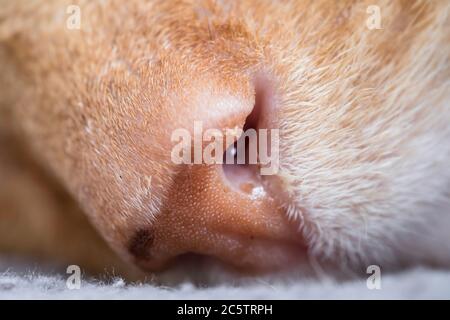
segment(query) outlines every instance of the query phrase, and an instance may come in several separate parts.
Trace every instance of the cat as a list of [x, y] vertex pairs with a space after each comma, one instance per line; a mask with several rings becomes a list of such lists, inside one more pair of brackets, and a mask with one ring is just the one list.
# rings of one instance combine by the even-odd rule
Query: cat
[[[0, 1], [0, 129], [1, 146], [0, 171], [3, 183], [0, 193], [0, 248], [7, 252], [75, 262], [99, 271], [109, 265], [130, 274], [159, 272], [173, 265], [178, 258], [189, 256], [195, 260], [206, 256], [249, 273], [321, 266], [332, 274], [364, 269], [371, 264], [394, 270], [419, 265], [450, 267], [450, 2], [445, 0], [295, 1], [132, 0], [128, 1]], [[180, 128], [193, 134], [194, 121], [200, 121], [204, 129], [219, 130], [233, 129], [276, 130], [279, 135], [279, 167], [274, 175], [260, 175], [254, 165], [176, 164], [170, 156], [175, 145], [171, 134]], [[225, 146], [233, 152], [233, 141]]]

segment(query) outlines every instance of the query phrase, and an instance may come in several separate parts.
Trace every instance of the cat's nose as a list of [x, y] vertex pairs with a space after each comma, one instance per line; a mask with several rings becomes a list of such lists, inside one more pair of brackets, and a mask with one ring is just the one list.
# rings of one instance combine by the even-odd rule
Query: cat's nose
[[141, 267], [151, 270], [158, 270], [176, 257], [191, 253], [208, 256], [247, 270], [265, 270], [280, 269], [291, 266], [304, 256], [305, 251], [296, 226], [291, 223], [285, 214], [281, 203], [276, 197], [266, 177], [277, 173], [279, 136], [278, 129], [271, 119], [272, 106], [271, 93], [266, 84], [256, 81], [252, 83], [254, 89], [247, 97], [225, 101], [227, 94], [215, 99], [213, 94], [205, 98], [209, 104], [180, 112], [184, 127], [174, 129], [172, 136], [171, 158], [177, 170], [163, 207], [150, 228], [139, 230], [130, 243], [130, 250]]
[[188, 167], [177, 177], [171, 197], [172, 201], [161, 214], [153, 226], [152, 231], [152, 243], [144, 249], [146, 253], [140, 265], [150, 269], [158, 269], [171, 259], [184, 254], [191, 253], [213, 257], [235, 266], [250, 270], [268, 270], [289, 267], [303, 255], [303, 248], [296, 231], [284, 215], [283, 210], [277, 207], [275, 201], [265, 194], [264, 189], [260, 186], [252, 186], [253, 180], [247, 183], [248, 189], [244, 191], [239, 191], [229, 186], [221, 166], [211, 166], [201, 165]]

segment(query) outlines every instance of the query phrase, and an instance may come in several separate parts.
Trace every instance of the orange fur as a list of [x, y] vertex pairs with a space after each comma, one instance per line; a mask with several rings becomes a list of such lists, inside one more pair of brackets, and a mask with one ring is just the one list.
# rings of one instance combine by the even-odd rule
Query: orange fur
[[[408, 232], [424, 232], [423, 224], [433, 229], [442, 213], [449, 220], [450, 152], [449, 66], [450, 46], [449, 21], [450, 6], [448, 1], [203, 1], [73, 1], [81, 5], [81, 30], [70, 30], [65, 27], [67, 1], [6, 1], [2, 2], [0, 12], [0, 105], [2, 130], [20, 136], [33, 151], [33, 156], [56, 176], [78, 202], [108, 243], [125, 258], [138, 263], [128, 250], [131, 236], [143, 226], [163, 226], [161, 240], [174, 223], [166, 212], [180, 212], [187, 198], [177, 189], [181, 168], [170, 163], [170, 132], [179, 127], [191, 127], [192, 121], [206, 113], [198, 104], [204, 94], [215, 97], [233, 96], [244, 109], [254, 104], [253, 76], [261, 73], [267, 75], [274, 87], [281, 135], [281, 169], [278, 175], [267, 179], [269, 184], [283, 190], [278, 196], [288, 215], [300, 221], [311, 255], [341, 264], [376, 261], [395, 265], [405, 263], [450, 263], [450, 255], [440, 254], [450, 247], [450, 239], [423, 242], [423, 249], [438, 246], [428, 254], [412, 254]], [[366, 7], [379, 4], [382, 14], [382, 30], [368, 30]], [[243, 125], [247, 113], [225, 114], [211, 122], [211, 126]], [[209, 212], [228, 210], [213, 202]], [[203, 209], [205, 205], [184, 213], [187, 217]], [[202, 187], [204, 177], [188, 182]], [[184, 223], [188, 218], [176, 216], [175, 220]]]

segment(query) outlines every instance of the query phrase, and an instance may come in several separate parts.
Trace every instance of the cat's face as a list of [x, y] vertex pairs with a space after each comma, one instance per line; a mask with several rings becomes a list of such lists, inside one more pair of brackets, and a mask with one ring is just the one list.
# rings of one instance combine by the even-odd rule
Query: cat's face
[[[297, 1], [278, 3], [267, 1], [211, 2], [131, 1], [124, 4], [119, 1], [117, 5], [81, 4], [82, 20], [80, 31], [55, 31], [53, 45], [59, 39], [64, 46], [47, 53], [50, 61], [58, 61], [54, 74], [43, 86], [43, 90], [56, 90], [59, 94], [44, 94], [50, 112], [34, 116], [27, 128], [55, 137], [57, 141], [38, 140], [37, 145], [47, 151], [45, 157], [75, 195], [102, 234], [119, 253], [146, 269], [158, 270], [173, 258], [188, 253], [212, 256], [235, 266], [252, 269], [271, 269], [301, 264], [310, 256], [347, 266], [369, 263], [396, 263], [424, 258], [408, 247], [412, 239], [423, 239], [426, 226], [434, 226], [436, 211], [449, 213], [450, 151], [449, 66], [448, 3], [436, 1], [380, 1], [381, 29], [368, 27], [372, 11], [367, 9], [371, 3], [346, 1]], [[241, 128], [272, 131], [268, 143], [276, 169], [270, 174], [261, 174], [261, 167], [216, 164], [177, 164], [173, 152], [181, 138], [173, 133], [183, 128], [193, 139], [198, 122], [203, 131]], [[428, 239], [417, 242], [417, 247], [430, 247], [443, 241]], [[210, 143], [201, 143], [202, 151]]]

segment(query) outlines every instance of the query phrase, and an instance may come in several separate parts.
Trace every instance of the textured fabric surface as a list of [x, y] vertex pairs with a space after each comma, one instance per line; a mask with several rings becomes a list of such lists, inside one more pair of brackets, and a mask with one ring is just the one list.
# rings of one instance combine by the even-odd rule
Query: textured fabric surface
[[393, 275], [381, 276], [381, 290], [368, 290], [365, 279], [339, 283], [331, 281], [299, 281], [287, 284], [269, 284], [258, 280], [252, 284], [237, 286], [229, 286], [225, 285], [200, 288], [188, 283], [181, 284], [177, 287], [160, 287], [149, 284], [128, 284], [119, 278], [104, 282], [93, 280], [82, 279], [80, 289], [69, 290], [66, 284], [67, 275], [59, 273], [30, 271], [25, 268], [18, 272], [9, 267], [0, 273], [0, 299], [450, 299], [450, 271], [417, 269]]

